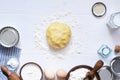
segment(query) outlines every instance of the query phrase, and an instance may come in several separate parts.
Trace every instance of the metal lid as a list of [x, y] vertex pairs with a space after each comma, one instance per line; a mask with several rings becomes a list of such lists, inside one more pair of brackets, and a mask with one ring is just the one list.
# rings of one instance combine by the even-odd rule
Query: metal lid
[[12, 47], [16, 45], [18, 43], [19, 39], [19, 34], [17, 30], [15, 28], [7, 26], [7, 27], [2, 28], [0, 31], [0, 44], [5, 47]]
[[100, 80], [113, 80], [113, 75], [111, 71], [109, 66], [103, 66], [99, 71]]
[[101, 16], [105, 15], [106, 11], [106, 7], [104, 3], [100, 2], [95, 3], [92, 7], [92, 12], [94, 16], [99, 17], [103, 17]]

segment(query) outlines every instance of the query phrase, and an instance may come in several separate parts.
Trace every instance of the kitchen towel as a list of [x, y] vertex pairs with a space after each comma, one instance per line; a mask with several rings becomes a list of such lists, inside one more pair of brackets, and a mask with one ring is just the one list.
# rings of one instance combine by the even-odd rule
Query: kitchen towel
[[[20, 49], [16, 47], [7, 48], [0, 45], [0, 66], [5, 65], [6, 65], [8, 60], [11, 58], [17, 58], [19, 61], [20, 55], [21, 49]], [[0, 80], [8, 80], [4, 74], [2, 72], [0, 68]], [[13, 71], [16, 72], [18, 70]]]

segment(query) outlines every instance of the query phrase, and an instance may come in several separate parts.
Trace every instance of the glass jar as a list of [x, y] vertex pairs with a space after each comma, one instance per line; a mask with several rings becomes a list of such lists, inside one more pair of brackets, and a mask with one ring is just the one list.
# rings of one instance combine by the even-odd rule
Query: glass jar
[[107, 24], [108, 24], [109, 27], [113, 29], [117, 29], [120, 28], [120, 12], [115, 13], [111, 14], [110, 18]]

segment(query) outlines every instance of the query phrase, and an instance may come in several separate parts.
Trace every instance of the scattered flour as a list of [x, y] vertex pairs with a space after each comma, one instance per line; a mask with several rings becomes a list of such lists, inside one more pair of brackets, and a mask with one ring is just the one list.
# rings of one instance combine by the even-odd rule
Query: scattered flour
[[[81, 32], [79, 32], [81, 28], [75, 18], [72, 14], [71, 12], [66, 12], [62, 13], [57, 13], [51, 16], [43, 18], [37, 26], [36, 24], [36, 28], [33, 35], [34, 36], [35, 44], [36, 48], [37, 48], [42, 52], [41, 55], [44, 54], [42, 55], [48, 59], [55, 59], [53, 58], [64, 59], [65, 57], [69, 57], [73, 55], [77, 55], [81, 54], [81, 49], [83, 42], [79, 40], [79, 37], [75, 35]], [[46, 30], [49, 25], [53, 22], [57, 22], [55, 21], [64, 23], [68, 25], [69, 25], [72, 31], [72, 34], [71, 39], [69, 43], [64, 49], [58, 50], [52, 49], [48, 44], [46, 38]], [[80, 38], [83, 39], [84, 41], [84, 38]]]

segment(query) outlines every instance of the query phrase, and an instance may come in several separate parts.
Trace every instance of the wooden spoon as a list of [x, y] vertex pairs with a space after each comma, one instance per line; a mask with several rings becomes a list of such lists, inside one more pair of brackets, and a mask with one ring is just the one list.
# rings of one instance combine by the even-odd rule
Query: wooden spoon
[[87, 73], [85, 78], [83, 79], [86, 80], [93, 80], [95, 74], [104, 64], [105, 63], [101, 60], [100, 60], [98, 61], [97, 61], [94, 67], [91, 71]]
[[19, 76], [14, 72], [9, 71], [7, 67], [3, 66], [1, 66], [1, 69], [4, 74], [8, 77], [8, 80], [21, 80]]

